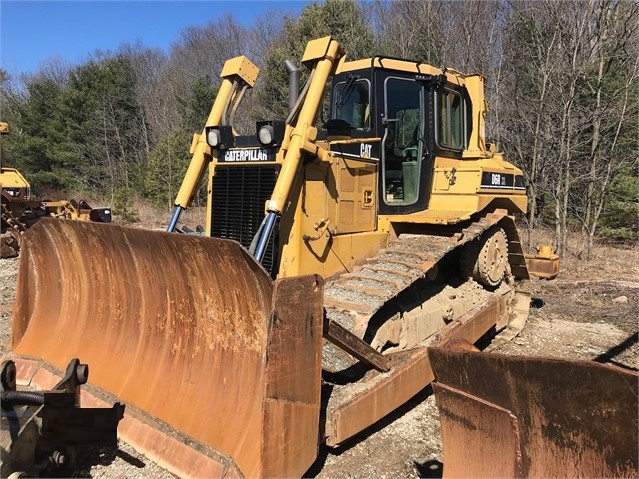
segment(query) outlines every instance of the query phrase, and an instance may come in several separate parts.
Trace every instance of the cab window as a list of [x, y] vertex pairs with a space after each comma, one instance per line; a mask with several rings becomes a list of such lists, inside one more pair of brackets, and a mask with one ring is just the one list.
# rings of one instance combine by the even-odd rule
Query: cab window
[[353, 128], [366, 129], [370, 129], [370, 85], [368, 80], [364, 79], [357, 79], [354, 77], [349, 77], [343, 82], [337, 83], [333, 90], [333, 117], [348, 122]]
[[437, 142], [440, 147], [445, 148], [459, 150], [464, 149], [464, 126], [465, 122], [462, 96], [457, 92], [449, 89], [445, 89], [436, 93], [436, 108], [437, 112], [436, 119]]

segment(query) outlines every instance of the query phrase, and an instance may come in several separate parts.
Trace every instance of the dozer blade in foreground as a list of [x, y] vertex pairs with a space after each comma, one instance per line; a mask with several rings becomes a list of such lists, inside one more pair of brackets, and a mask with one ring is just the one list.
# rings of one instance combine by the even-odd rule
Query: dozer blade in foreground
[[92, 366], [91, 384], [97, 388], [96, 397], [105, 392], [126, 404], [128, 414], [120, 424], [120, 436], [181, 477], [300, 477], [317, 457], [320, 404], [323, 281], [316, 275], [273, 281], [240, 245], [232, 241], [65, 220], [42, 220], [25, 234], [20, 261], [17, 295], [13, 316], [13, 359], [34, 374], [27, 356], [63, 370], [70, 357], [80, 357]]
[[444, 460], [444, 477], [556, 477], [638, 477], [638, 373], [590, 361], [514, 356], [438, 347], [427, 350], [436, 380], [433, 385], [441, 419]]

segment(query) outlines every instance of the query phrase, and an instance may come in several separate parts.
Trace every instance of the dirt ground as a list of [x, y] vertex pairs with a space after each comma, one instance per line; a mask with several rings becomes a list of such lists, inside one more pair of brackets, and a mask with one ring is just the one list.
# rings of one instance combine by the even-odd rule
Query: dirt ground
[[[564, 262], [560, 276], [553, 280], [533, 280], [533, 296], [529, 320], [519, 336], [495, 352], [507, 354], [545, 356], [591, 360], [617, 365], [635, 371], [639, 370], [638, 323], [639, 299], [639, 277], [637, 273], [637, 247], [630, 249], [598, 247], [591, 262], [581, 260], [578, 246], [574, 246]], [[443, 465], [438, 412], [429, 386], [403, 407], [337, 449], [321, 448], [318, 459], [305, 476], [321, 478], [384, 478], [441, 477]], [[79, 468], [74, 477], [115, 478], [128, 477], [151, 478], [172, 477], [167, 473], [122, 442], [118, 449], [85, 450], [79, 457]], [[1, 259], [0, 264], [0, 352], [9, 351], [11, 306], [14, 298], [18, 259]]]

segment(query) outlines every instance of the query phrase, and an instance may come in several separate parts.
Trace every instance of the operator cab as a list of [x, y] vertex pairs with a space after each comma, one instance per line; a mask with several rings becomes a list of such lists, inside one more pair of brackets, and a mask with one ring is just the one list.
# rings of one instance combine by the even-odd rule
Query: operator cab
[[[440, 70], [415, 62], [390, 58], [376, 57], [371, 59], [345, 63], [341, 73], [333, 77], [329, 120], [325, 124], [328, 138], [344, 138], [361, 139], [363, 144], [374, 137], [368, 158], [380, 162], [379, 201], [379, 214], [406, 214], [427, 209], [431, 187], [435, 155], [460, 158], [470, 138], [470, 103], [464, 88], [447, 81], [447, 75]], [[350, 149], [339, 144], [331, 144], [331, 150], [336, 152]], [[350, 148], [354, 153], [357, 144]]]

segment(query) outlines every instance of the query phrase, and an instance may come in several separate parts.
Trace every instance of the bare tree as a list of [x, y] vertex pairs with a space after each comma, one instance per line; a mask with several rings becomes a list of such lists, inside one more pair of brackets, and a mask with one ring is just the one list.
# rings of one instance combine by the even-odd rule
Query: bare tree
[[636, 84], [639, 62], [637, 55], [628, 51], [631, 44], [636, 45], [639, 26], [639, 6], [633, 2], [623, 2], [604, 0], [593, 5], [592, 20], [588, 26], [591, 31], [590, 48], [593, 52], [592, 65], [595, 74], [586, 80], [585, 92], [594, 98], [588, 117], [592, 124], [592, 130], [588, 155], [590, 164], [584, 205], [579, 213], [587, 237], [586, 244], [586, 258], [590, 258], [599, 220], [610, 184], [615, 174], [628, 162], [628, 157], [618, 150], [622, 132], [630, 117], [637, 114], [636, 102], [632, 102], [631, 93]]
[[170, 133], [173, 126], [171, 115], [167, 115], [166, 100], [155, 92], [160, 88], [161, 79], [168, 63], [168, 56], [158, 48], [148, 48], [139, 43], [134, 44], [124, 43], [118, 48], [118, 53], [128, 59], [134, 71], [137, 97], [142, 111], [139, 127], [144, 142], [146, 154], [149, 153], [153, 145]]

